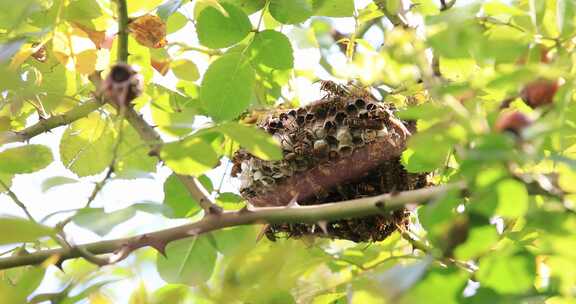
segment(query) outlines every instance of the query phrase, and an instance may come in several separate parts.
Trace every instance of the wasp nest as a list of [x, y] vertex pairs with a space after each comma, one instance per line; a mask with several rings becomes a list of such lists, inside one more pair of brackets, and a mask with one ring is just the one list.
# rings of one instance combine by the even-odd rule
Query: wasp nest
[[[283, 150], [284, 159], [280, 161], [263, 161], [242, 150], [238, 151], [233, 158], [233, 176], [240, 176], [241, 184], [240, 193], [255, 207], [286, 205], [295, 199], [301, 205], [310, 205], [334, 202], [423, 187], [426, 183], [426, 176], [408, 173], [401, 164], [399, 158], [406, 145], [407, 138], [415, 131], [412, 123], [404, 122], [394, 116], [394, 107], [379, 102], [369, 94], [350, 93], [352, 90], [340, 90], [308, 106], [275, 113], [258, 125], [278, 140]], [[345, 219], [319, 224], [280, 224], [268, 226], [266, 234], [271, 240], [282, 234], [291, 237], [314, 235], [345, 239], [358, 242], [383, 240], [400, 226], [406, 225], [408, 212], [402, 208], [389, 214], [353, 219]]]

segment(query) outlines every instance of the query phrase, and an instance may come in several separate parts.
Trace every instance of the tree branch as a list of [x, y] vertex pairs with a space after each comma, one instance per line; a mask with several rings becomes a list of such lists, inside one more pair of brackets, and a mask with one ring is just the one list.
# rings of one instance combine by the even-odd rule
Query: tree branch
[[55, 115], [45, 119], [41, 119], [38, 123], [19, 131], [12, 131], [0, 132], [0, 145], [15, 142], [24, 142], [40, 134], [61, 126], [67, 125], [79, 119], [84, 117], [104, 105], [103, 101], [97, 100], [88, 101], [83, 104], [69, 111], [59, 115]]
[[[209, 215], [197, 222], [158, 231], [120, 239], [102, 241], [79, 246], [84, 250], [96, 255], [107, 254], [112, 254], [109, 260], [116, 262], [127, 256], [134, 250], [149, 246], [163, 252], [166, 244], [172, 241], [198, 235], [215, 230], [227, 227], [266, 223], [315, 223], [319, 221], [327, 221], [345, 218], [355, 218], [378, 214], [386, 214], [392, 210], [400, 208], [408, 204], [423, 204], [452, 190], [460, 190], [464, 188], [464, 183], [455, 183], [392, 194], [385, 194], [372, 197], [318, 205], [257, 208]], [[0, 269], [5, 269], [27, 265], [36, 265], [53, 256], [60, 257], [57, 265], [66, 260], [81, 257], [81, 253], [75, 248], [64, 248], [38, 251], [27, 255], [9, 257], [0, 259]]]
[[[163, 142], [160, 136], [153, 127], [148, 124], [141, 115], [136, 112], [133, 108], [126, 108], [125, 118], [137, 131], [144, 142], [148, 144], [150, 148], [149, 155], [159, 157], [161, 147]], [[220, 207], [215, 204], [210, 198], [208, 193], [201, 184], [196, 177], [177, 174], [178, 179], [184, 184], [192, 198], [194, 198], [204, 210], [206, 214], [219, 213], [222, 211]]]

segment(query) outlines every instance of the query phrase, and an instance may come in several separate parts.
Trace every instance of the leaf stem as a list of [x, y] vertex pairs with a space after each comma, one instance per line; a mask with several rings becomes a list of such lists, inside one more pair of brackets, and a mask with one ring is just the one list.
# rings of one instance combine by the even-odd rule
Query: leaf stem
[[5, 182], [0, 179], [0, 190], [2, 190], [6, 191], [6, 193], [11, 199], [25, 214], [29, 220], [36, 223], [37, 222], [34, 218], [29, 211], [26, 206], [18, 197], [8, 186]]

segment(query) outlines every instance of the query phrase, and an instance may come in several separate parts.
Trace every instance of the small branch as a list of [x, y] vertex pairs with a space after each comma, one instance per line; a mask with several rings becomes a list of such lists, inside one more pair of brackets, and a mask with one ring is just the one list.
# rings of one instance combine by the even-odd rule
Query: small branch
[[129, 24], [127, 4], [126, 0], [117, 0], [118, 10], [118, 41], [117, 58], [118, 62], [122, 62], [127, 63], [129, 54], [128, 51], [128, 22]]
[[37, 221], [34, 218], [28, 210], [26, 206], [10, 188], [0, 179], [0, 190], [2, 190], [6, 191], [6, 193], [11, 199], [26, 215], [30, 221], [35, 222]]
[[404, 28], [409, 28], [409, 26], [407, 22], [403, 17], [402, 15], [398, 14], [393, 14], [387, 9], [386, 4], [387, 0], [374, 0], [373, 2], [376, 4], [379, 9], [383, 12], [385, 16], [395, 27], [400, 26]]
[[[163, 253], [166, 244], [172, 241], [198, 235], [222, 228], [235, 226], [268, 223], [315, 223], [319, 221], [327, 221], [345, 218], [355, 218], [378, 214], [386, 214], [392, 210], [400, 208], [408, 204], [423, 204], [432, 199], [440, 196], [451, 190], [464, 188], [463, 183], [455, 183], [392, 194], [388, 194], [346, 201], [317, 205], [286, 207], [274, 207], [258, 208], [253, 210], [245, 209], [238, 211], [227, 211], [220, 214], [213, 214], [206, 216], [198, 222], [131, 237], [97, 242], [78, 246], [95, 255], [114, 253], [109, 260], [115, 262], [127, 256], [136, 249], [151, 246]], [[66, 260], [81, 257], [77, 249], [61, 248], [60, 249], [44, 250], [21, 256], [14, 256], [0, 259], [0, 269], [6, 269], [21, 266], [39, 264], [53, 256], [59, 256], [58, 264]]]
[[[148, 124], [141, 115], [131, 108], [126, 108], [125, 117], [128, 122], [134, 127], [144, 142], [148, 143], [150, 150], [149, 155], [159, 157], [161, 147], [163, 142], [160, 136], [153, 127]], [[204, 210], [206, 214], [217, 213], [221, 212], [221, 208], [214, 203], [210, 198], [209, 195], [197, 178], [190, 176], [182, 175], [178, 174], [177, 176], [180, 181], [184, 184], [192, 198], [194, 198]]]
[[0, 132], [0, 145], [15, 142], [24, 142], [38, 135], [49, 131], [55, 128], [69, 124], [85, 116], [103, 106], [104, 103], [98, 100], [91, 100], [69, 111], [59, 115], [55, 115], [48, 118], [39, 120], [39, 122], [31, 126], [19, 131], [14, 131]]

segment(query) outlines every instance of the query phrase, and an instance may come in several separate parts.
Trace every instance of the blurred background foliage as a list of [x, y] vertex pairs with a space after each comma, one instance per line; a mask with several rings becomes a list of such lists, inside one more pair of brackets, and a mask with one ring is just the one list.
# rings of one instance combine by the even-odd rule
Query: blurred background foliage
[[[130, 20], [129, 61], [144, 78], [144, 93], [133, 102], [169, 143], [161, 149], [162, 164], [147, 156], [148, 148], [130, 125], [121, 122], [108, 104], [67, 126], [56, 143], [44, 144], [12, 144], [6, 139], [14, 132], [92, 101], [95, 88], [88, 78], [95, 72], [106, 71], [116, 60], [118, 20], [116, 0], [0, 0], [0, 189], [14, 199], [15, 193], [9, 190], [14, 177], [37, 172], [58, 161], [68, 174], [51, 176], [41, 185], [44, 191], [97, 179], [102, 189], [109, 178], [105, 169], [114, 167], [113, 180], [152, 178], [163, 184], [164, 202], [142, 201], [120, 208], [95, 207], [84, 201], [63, 216], [57, 206], [35, 206], [57, 214], [38, 220], [4, 216], [0, 218], [2, 255], [23, 255], [31, 251], [55, 247], [53, 226], [68, 218], [68, 232], [83, 228], [105, 238], [114, 227], [144, 212], [162, 221], [177, 219], [181, 223], [198, 219], [203, 211], [173, 174], [164, 180], [155, 174], [163, 164], [176, 173], [196, 176], [225, 210], [238, 210], [246, 204], [228, 183], [223, 184], [230, 156], [240, 145], [265, 160], [282, 157], [276, 143], [258, 129], [246, 126], [262, 118], [272, 107], [291, 108], [319, 98], [319, 79], [359, 83], [399, 109], [398, 116], [417, 121], [419, 132], [411, 137], [401, 161], [410, 172], [431, 172], [435, 184], [466, 181], [467, 193], [450, 193], [414, 210], [409, 231], [372, 244], [320, 239], [257, 241], [261, 227], [235, 227], [168, 244], [167, 258], [150, 249], [139, 250], [123, 263], [100, 268], [82, 259], [66, 261], [60, 273], [49, 260], [39, 267], [30, 266], [0, 271], [0, 303], [317, 303], [574, 303], [576, 295], [576, 212], [576, 112], [574, 91], [576, 71], [576, 4], [571, 0], [492, 0], [488, 1], [438, 0], [175, 0], [127, 1]], [[147, 279], [157, 271], [163, 281]], [[135, 223], [134, 232], [147, 229]]]

